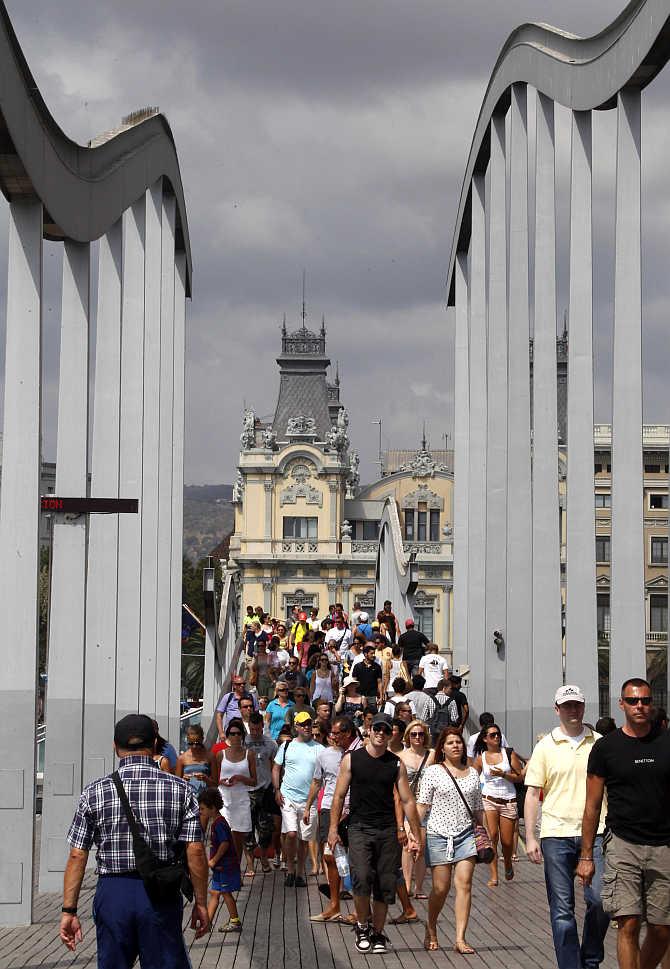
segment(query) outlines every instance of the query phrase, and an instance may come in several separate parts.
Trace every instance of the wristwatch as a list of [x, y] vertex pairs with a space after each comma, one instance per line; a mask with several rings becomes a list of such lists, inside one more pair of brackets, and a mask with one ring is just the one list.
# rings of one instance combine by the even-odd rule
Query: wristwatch
[[62, 906], [61, 913], [71, 915], [76, 915], [78, 910], [76, 906], [74, 907]]

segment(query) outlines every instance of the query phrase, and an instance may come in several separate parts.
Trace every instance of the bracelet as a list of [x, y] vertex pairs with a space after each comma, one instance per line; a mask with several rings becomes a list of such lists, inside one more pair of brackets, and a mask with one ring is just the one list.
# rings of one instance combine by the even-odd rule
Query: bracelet
[[593, 861], [593, 857], [580, 856], [579, 859], [579, 861]]
[[61, 910], [62, 913], [70, 915], [76, 915], [77, 913], [77, 907], [71, 907], [63, 906]]

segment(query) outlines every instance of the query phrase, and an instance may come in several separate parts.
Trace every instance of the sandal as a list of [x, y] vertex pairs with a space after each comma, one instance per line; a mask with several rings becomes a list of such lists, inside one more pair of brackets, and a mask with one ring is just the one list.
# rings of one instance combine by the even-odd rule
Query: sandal
[[310, 921], [320, 923], [340, 923], [345, 921], [345, 920], [341, 913], [337, 913], [331, 916], [325, 915], [323, 912], [317, 915], [310, 916]]
[[514, 853], [511, 859], [513, 863], [518, 862], [519, 862], [520, 859], [518, 854]]
[[415, 892], [414, 897], [417, 900], [427, 900], [429, 896], [426, 894], [422, 892]]
[[505, 870], [505, 880], [509, 881], [513, 879], [515, 875], [514, 869], [510, 867], [510, 869]]
[[456, 942], [453, 947], [453, 950], [458, 953], [464, 955], [471, 955], [476, 954], [476, 950], [463, 941], [464, 942]]
[[254, 870], [246, 870], [244, 874], [245, 879], [246, 878], [252, 878], [256, 875]]
[[493, 887], [497, 887], [499, 883], [498, 880], [496, 880], [490, 879], [487, 883], [487, 887], [491, 888]]
[[440, 949], [439, 944], [436, 936], [431, 936], [430, 932], [427, 929], [424, 940], [424, 949], [427, 951], [436, 951]]
[[390, 919], [390, 924], [397, 925], [414, 923], [419, 921], [418, 915], [408, 915], [402, 912], [400, 915], [394, 918]]

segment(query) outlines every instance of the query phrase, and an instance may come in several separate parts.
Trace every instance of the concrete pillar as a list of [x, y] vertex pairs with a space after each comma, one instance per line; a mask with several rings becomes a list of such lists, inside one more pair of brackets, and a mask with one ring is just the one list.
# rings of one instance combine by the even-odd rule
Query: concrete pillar
[[504, 721], [505, 681], [504, 653], [498, 655], [493, 647], [493, 630], [506, 631], [507, 467], [507, 256], [505, 115], [495, 115], [491, 121], [491, 152], [489, 166], [488, 220], [487, 367], [486, 543], [486, 615], [484, 635], [485, 677], [484, 708]]
[[[68, 852], [65, 836], [75, 810], [82, 784], [82, 751], [86, 586], [86, 515], [67, 521], [60, 516], [54, 520], [52, 538], [50, 612], [49, 617], [49, 669], [47, 692], [45, 753], [39, 887], [41, 892], [60, 891]], [[56, 474], [56, 494], [60, 497], [85, 497], [87, 493], [88, 445], [88, 406], [90, 245], [66, 241], [64, 245]]]
[[2, 478], [0, 513], [0, 611], [18, 635], [4, 634], [0, 640], [0, 701], [4, 724], [0, 736], [1, 767], [0, 798], [2, 837], [0, 841], [0, 924], [30, 924], [32, 915], [33, 839], [35, 784], [36, 665], [38, 626], [39, 502], [41, 424], [40, 407], [42, 263], [42, 205], [37, 199], [10, 203], [9, 222]]
[[538, 92], [536, 104], [535, 237], [535, 306], [533, 360], [533, 502], [532, 506], [533, 548], [533, 708], [532, 739], [555, 726], [554, 692], [562, 681], [562, 651], [558, 485], [557, 395], [550, 389], [556, 387], [556, 241], [554, 102]]
[[456, 303], [455, 308], [455, 370], [454, 403], [455, 442], [454, 451], [454, 591], [454, 662], [457, 666], [467, 663], [468, 631], [468, 540], [469, 464], [469, 405], [468, 291], [467, 253], [459, 252], [456, 259], [455, 274]]
[[[118, 561], [118, 515], [91, 515], [89, 522], [87, 592], [86, 599], [85, 701], [84, 712], [83, 784], [109, 772], [113, 766], [113, 732], [116, 708], [116, 664]], [[99, 242], [98, 297], [91, 470], [91, 495], [95, 497], [119, 497], [119, 458], [121, 365], [122, 224], [119, 219]]]
[[612, 487], [610, 685], [611, 711], [616, 714], [622, 681], [632, 676], [646, 677], [644, 590], [642, 403], [641, 272], [641, 162], [640, 90], [626, 89], [618, 94], [617, 115], [617, 140], [613, 371], [612, 434]]
[[272, 520], [273, 490], [273, 482], [271, 478], [268, 480], [264, 481], [265, 505], [265, 536], [267, 541], [271, 540], [273, 536]]
[[508, 371], [509, 375], [508, 414], [507, 566], [506, 691], [507, 720], [506, 729], [520, 750], [530, 748], [530, 713], [532, 706], [532, 523], [530, 440], [529, 334], [528, 134], [527, 125], [527, 86], [518, 82], [512, 86], [509, 131], [509, 206]]
[[[144, 195], [122, 215], [121, 389], [120, 414], [119, 497], [140, 499], [142, 492], [143, 412], [144, 404], [143, 381], [144, 333], [144, 266], [145, 200]], [[116, 719], [139, 711], [140, 639], [142, 600], [141, 575], [142, 522], [140, 514], [123, 514], [118, 519], [119, 568], [117, 598], [118, 606]]]
[[144, 387], [142, 498], [140, 507], [142, 536], [142, 602], [140, 635], [141, 655], [139, 674], [139, 710], [152, 716], [156, 708], [156, 663], [157, 641], [159, 474], [159, 448], [161, 361], [161, 237], [162, 215], [162, 180], [158, 179], [145, 194], [145, 204], [144, 339], [144, 354], [143, 359]]
[[471, 189], [471, 225], [469, 277], [469, 490], [468, 517], [469, 565], [468, 584], [468, 662], [472, 668], [468, 695], [472, 716], [476, 719], [484, 708], [485, 653], [486, 635], [486, 489], [487, 405], [486, 269], [485, 178], [482, 173], [473, 177]]
[[168, 737], [175, 747], [179, 741], [179, 723], [181, 688], [181, 613], [182, 591], [183, 525], [185, 386], [184, 356], [185, 352], [185, 308], [186, 262], [185, 252], [179, 251], [175, 257], [174, 290], [174, 391], [173, 424], [172, 555], [170, 642], [169, 706], [168, 711]]
[[586, 718], [594, 723], [598, 716], [598, 691], [595, 574], [595, 525], [593, 471], [593, 363], [592, 338], [592, 121], [590, 112], [572, 112], [570, 233], [570, 290], [569, 309], [570, 331], [568, 366], [568, 433], [569, 443], [567, 480], [566, 682], [581, 685], [587, 699]]

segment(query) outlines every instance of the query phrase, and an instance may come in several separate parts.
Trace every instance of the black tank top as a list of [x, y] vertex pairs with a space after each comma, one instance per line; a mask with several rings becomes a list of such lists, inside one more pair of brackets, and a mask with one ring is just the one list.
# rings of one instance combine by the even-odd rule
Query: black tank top
[[351, 824], [368, 826], [380, 829], [395, 825], [394, 788], [397, 779], [399, 766], [399, 757], [387, 750], [379, 759], [369, 755], [364, 746], [350, 753], [351, 763], [350, 807]]

